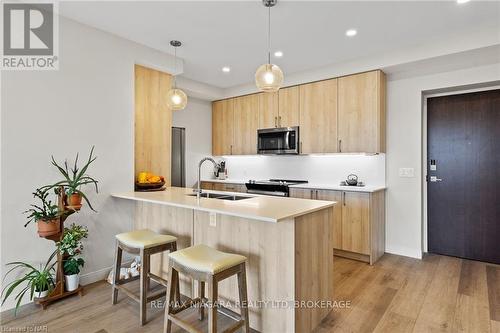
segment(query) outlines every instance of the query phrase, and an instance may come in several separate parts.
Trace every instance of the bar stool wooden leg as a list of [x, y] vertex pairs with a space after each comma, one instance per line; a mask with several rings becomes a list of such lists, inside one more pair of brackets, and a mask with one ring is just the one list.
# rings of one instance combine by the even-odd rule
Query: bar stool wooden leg
[[208, 318], [208, 333], [217, 333], [217, 309], [216, 304], [217, 306], [218, 292], [218, 282], [212, 275], [208, 282], [208, 297], [209, 301]]
[[147, 296], [149, 281], [149, 277], [147, 272], [149, 271], [149, 254], [145, 253], [145, 249], [141, 249], [140, 252], [141, 267], [140, 280], [140, 322], [141, 326], [146, 323], [147, 303]]
[[117, 303], [118, 292], [118, 288], [116, 286], [119, 280], [120, 276], [120, 272], [122, 256], [122, 250], [119, 245], [118, 241], [116, 242], [115, 257], [114, 274], [113, 278], [112, 297], [112, 303], [113, 305]]
[[174, 298], [176, 285], [178, 282], [175, 277], [174, 270], [171, 264], [169, 266], [168, 282], [168, 286], [167, 290], [165, 310], [164, 321], [165, 321], [164, 326], [164, 333], [171, 333], [172, 326], [172, 322], [169, 316], [173, 308]]
[[[181, 303], [180, 292], [180, 283], [177, 283], [176, 286], [175, 292], [176, 302]], [[171, 248], [170, 252], [174, 252], [177, 251], [177, 246], [176, 242], [172, 244], [171, 243]], [[177, 280], [178, 278], [178, 272], [177, 274]]]
[[205, 282], [200, 280], [198, 282], [198, 294], [201, 300], [199, 311], [199, 320], [202, 321], [204, 320], [204, 302], [203, 300], [205, 296]]
[[238, 274], [237, 273], [238, 283], [239, 295], [241, 316], [245, 323], [244, 325], [246, 333], [250, 332], [249, 324], [248, 301], [247, 293], [246, 272], [246, 267], [245, 263], [240, 264], [240, 270]]

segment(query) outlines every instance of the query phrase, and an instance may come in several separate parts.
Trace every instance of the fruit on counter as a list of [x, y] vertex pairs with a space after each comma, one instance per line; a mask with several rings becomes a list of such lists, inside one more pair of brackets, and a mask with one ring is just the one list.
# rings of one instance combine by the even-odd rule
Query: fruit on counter
[[156, 175], [152, 173], [148, 172], [141, 172], [138, 174], [137, 181], [139, 183], [155, 183], [164, 182], [164, 177], [162, 176]]

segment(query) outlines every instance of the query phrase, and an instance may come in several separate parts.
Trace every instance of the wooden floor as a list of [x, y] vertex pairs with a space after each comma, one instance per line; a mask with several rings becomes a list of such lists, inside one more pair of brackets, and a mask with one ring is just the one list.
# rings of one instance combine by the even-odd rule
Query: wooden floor
[[[373, 266], [351, 260], [335, 257], [335, 272], [334, 281], [337, 301], [349, 301], [351, 306], [343, 308], [335, 308], [322, 324], [317, 328], [316, 332], [494, 332], [500, 332], [500, 266], [443, 256], [429, 255], [420, 260], [386, 254]], [[117, 332], [161, 332], [163, 324], [163, 309], [149, 309], [149, 323], [141, 328], [138, 323], [138, 304], [122, 295], [118, 298], [120, 303], [112, 307], [110, 302], [111, 288], [106, 282], [99, 282], [86, 287], [86, 294], [82, 298], [74, 297], [54, 304], [44, 311], [31, 304], [23, 307], [14, 319], [12, 310], [2, 313], [0, 332], [7, 332], [11, 328], [19, 328], [39, 326], [45, 326], [48, 332], [112, 333]], [[220, 324], [226, 326], [229, 322], [221, 318]], [[187, 315], [196, 323], [194, 313]], [[174, 332], [183, 332], [174, 325]], [[199, 322], [200, 328], [206, 326]]]

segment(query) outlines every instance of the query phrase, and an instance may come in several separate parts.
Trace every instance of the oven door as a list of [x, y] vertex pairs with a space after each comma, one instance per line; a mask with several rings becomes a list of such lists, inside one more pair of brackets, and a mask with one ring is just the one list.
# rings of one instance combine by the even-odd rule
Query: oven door
[[258, 130], [258, 145], [257, 149], [259, 154], [299, 154], [299, 127], [288, 127], [286, 128], [278, 128], [262, 129]]

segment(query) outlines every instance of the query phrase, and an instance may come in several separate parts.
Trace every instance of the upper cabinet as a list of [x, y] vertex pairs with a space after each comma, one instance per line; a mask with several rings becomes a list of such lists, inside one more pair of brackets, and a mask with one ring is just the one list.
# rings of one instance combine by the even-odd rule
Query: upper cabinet
[[300, 94], [300, 129], [301, 153], [337, 153], [337, 79], [331, 79], [302, 85], [299, 86]]
[[259, 103], [259, 128], [269, 128], [278, 127], [278, 115], [279, 117], [278, 109], [279, 105], [278, 98], [278, 92], [271, 93], [258, 93]]
[[283, 88], [278, 91], [279, 99], [279, 104], [278, 127], [288, 127], [299, 126], [299, 86], [292, 86], [294, 87]]
[[361, 152], [372, 153], [385, 152], [385, 75], [381, 70], [342, 77], [338, 79], [338, 130], [339, 152]]
[[257, 153], [257, 130], [259, 127], [259, 108], [260, 100], [259, 95], [253, 94], [235, 98], [233, 107], [234, 111], [234, 133], [232, 154], [237, 155], [249, 155]]
[[217, 156], [224, 155], [231, 155], [233, 148], [234, 122], [234, 99], [229, 99], [213, 102], [212, 109], [212, 154]]
[[213, 123], [212, 127], [213, 147], [213, 155], [249, 155], [256, 154], [257, 138], [257, 129], [264, 128], [299, 126], [300, 144], [300, 152], [305, 154], [318, 153], [374, 153], [385, 152], [385, 75], [381, 70], [374, 71], [284, 88], [275, 93], [259, 93], [213, 102]]

